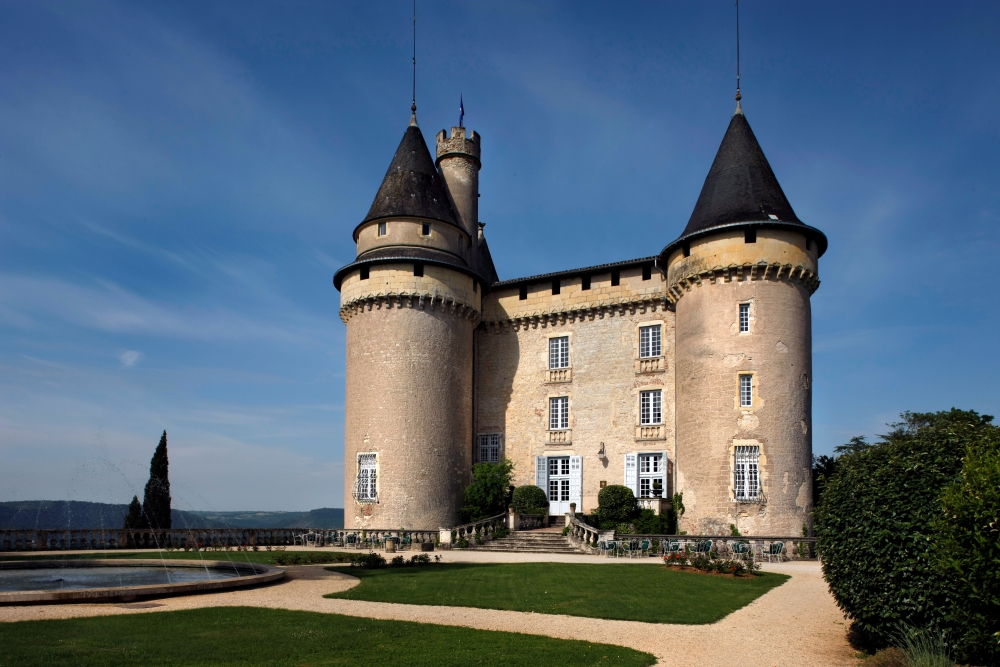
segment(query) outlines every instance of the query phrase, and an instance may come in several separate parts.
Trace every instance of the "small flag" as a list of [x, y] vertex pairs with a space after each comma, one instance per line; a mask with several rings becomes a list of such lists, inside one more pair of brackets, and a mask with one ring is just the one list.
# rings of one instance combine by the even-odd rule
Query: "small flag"
[[460, 93], [460, 116], [459, 127], [464, 127], [464, 101], [462, 96]]

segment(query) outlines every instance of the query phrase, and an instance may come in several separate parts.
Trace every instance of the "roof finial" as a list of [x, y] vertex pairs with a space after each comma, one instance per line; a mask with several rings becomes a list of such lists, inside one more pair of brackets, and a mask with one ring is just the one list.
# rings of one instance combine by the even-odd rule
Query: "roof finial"
[[736, 102], [735, 114], [742, 114], [742, 111], [740, 101], [742, 97], [740, 90], [740, 54], [739, 31], [739, 0], [735, 0], [736, 12], [736, 39], [737, 71], [737, 82], [735, 98]]
[[412, 60], [413, 68], [412, 94], [411, 113], [411, 118], [410, 125], [416, 127], [417, 123], [415, 114], [417, 109], [415, 100], [416, 84], [416, 0], [413, 1], [413, 15], [412, 19], [413, 27], [413, 56]]

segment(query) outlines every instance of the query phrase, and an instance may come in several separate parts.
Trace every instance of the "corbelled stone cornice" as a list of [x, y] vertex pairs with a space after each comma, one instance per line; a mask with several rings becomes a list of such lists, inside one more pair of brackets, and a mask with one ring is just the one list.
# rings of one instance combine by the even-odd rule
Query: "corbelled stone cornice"
[[667, 289], [667, 298], [671, 304], [676, 304], [685, 292], [706, 282], [713, 284], [720, 280], [725, 282], [749, 280], [782, 280], [801, 283], [808, 289], [810, 294], [814, 293], [821, 283], [817, 274], [810, 269], [799, 265], [761, 262], [754, 264], [720, 266], [693, 272], [673, 278]]
[[474, 326], [478, 324], [480, 317], [479, 311], [473, 306], [448, 297], [443, 297], [436, 293], [427, 293], [404, 292], [382, 292], [361, 295], [343, 304], [339, 313], [342, 320], [346, 323], [353, 317], [367, 311], [397, 308], [409, 308], [446, 313], [461, 319], [471, 319]]
[[671, 310], [671, 304], [665, 296], [637, 295], [633, 298], [616, 301], [602, 301], [584, 305], [575, 305], [571, 307], [552, 311], [536, 311], [513, 314], [508, 318], [500, 318], [483, 322], [483, 326], [490, 332], [499, 333], [524, 329], [563, 325], [569, 322], [584, 321], [631, 314]]

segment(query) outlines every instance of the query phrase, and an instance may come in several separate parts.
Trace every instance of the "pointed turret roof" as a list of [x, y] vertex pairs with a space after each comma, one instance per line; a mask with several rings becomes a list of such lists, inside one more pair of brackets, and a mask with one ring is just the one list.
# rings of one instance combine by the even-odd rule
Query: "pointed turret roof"
[[381, 218], [407, 216], [424, 218], [458, 226], [457, 217], [452, 209], [443, 180], [439, 174], [419, 128], [414, 119], [406, 130], [369, 211], [362, 224]]
[[738, 104], [703, 186], [693, 212], [681, 236], [665, 248], [663, 254], [683, 242], [717, 229], [739, 226], [770, 227], [797, 227], [816, 239], [819, 253], [825, 252], [827, 244], [825, 235], [799, 220], [783, 192], [747, 120]]

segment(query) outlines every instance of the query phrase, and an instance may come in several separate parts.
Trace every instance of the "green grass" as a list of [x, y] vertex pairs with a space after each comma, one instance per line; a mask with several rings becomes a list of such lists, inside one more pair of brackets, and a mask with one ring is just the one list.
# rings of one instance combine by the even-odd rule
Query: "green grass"
[[1, 664], [17, 667], [68, 665], [75, 667], [165, 666], [322, 665], [350, 666], [395, 665], [438, 667], [481, 665], [540, 667], [555, 666], [599, 666], [644, 667], [656, 661], [652, 655], [621, 647], [529, 635], [395, 621], [384, 621], [328, 614], [241, 607], [231, 607], [64, 620], [0, 623]]
[[352, 553], [332, 551], [261, 551], [256, 552], [218, 551], [179, 551], [147, 552], [100, 552], [73, 554], [64, 554], [56, 552], [42, 552], [31, 554], [18, 554], [4, 553], [0, 554], [0, 560], [31, 560], [35, 559], [50, 560], [109, 559], [158, 559], [162, 557], [169, 560], [218, 560], [244, 563], [249, 562], [276, 565], [275, 558], [293, 558], [297, 555], [300, 560], [315, 563], [348, 563], [351, 556], [368, 552], [356, 551]]
[[787, 580], [787, 575], [771, 573], [736, 579], [674, 570], [657, 565], [535, 563], [513, 564], [437, 564], [420, 567], [342, 570], [360, 578], [362, 583], [352, 589], [325, 597], [397, 603], [473, 607], [660, 623], [705, 624], [717, 621]]

